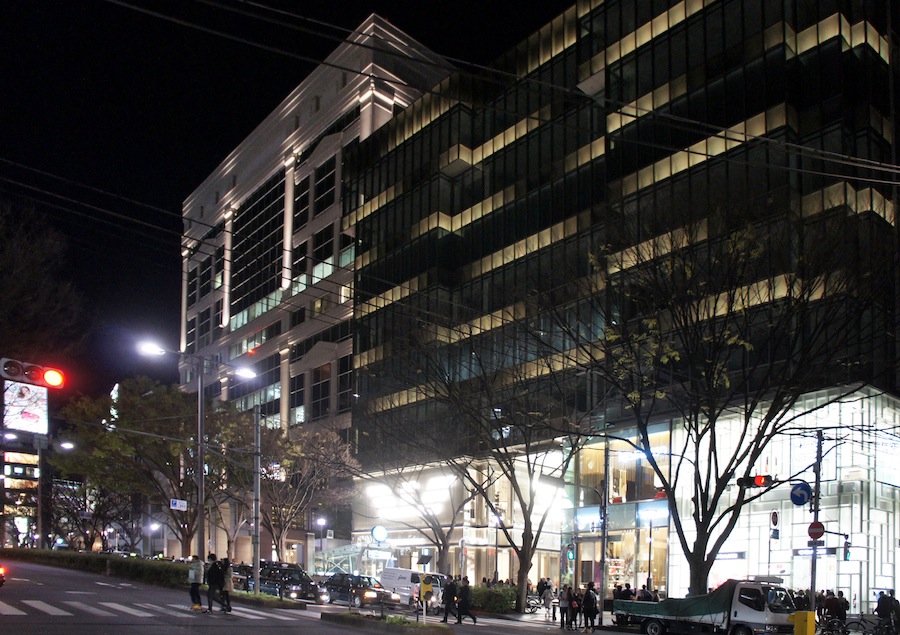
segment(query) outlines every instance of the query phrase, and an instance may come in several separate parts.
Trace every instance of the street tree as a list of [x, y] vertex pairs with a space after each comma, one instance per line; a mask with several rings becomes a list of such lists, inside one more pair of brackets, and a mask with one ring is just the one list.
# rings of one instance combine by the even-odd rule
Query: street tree
[[[181, 544], [181, 556], [189, 556], [198, 516], [195, 502], [197, 498], [197, 416], [196, 397], [147, 378], [135, 378], [122, 381], [115, 395], [97, 398], [83, 397], [71, 402], [63, 411], [63, 416], [76, 442], [76, 450], [58, 458], [58, 466], [64, 476], [80, 474], [92, 482], [121, 494], [137, 494], [160, 506], [163, 521]], [[221, 432], [231, 428], [242, 415], [230, 410], [206, 408], [203, 445], [210, 450], [216, 449]], [[211, 450], [207, 455], [206, 493], [209, 500], [221, 487], [221, 456]], [[172, 498], [191, 502], [186, 511], [171, 509], [168, 503]]]
[[[837, 400], [892, 367], [882, 317], [890, 312], [881, 299], [891, 297], [884, 277], [874, 265], [889, 247], [871, 233], [872, 217], [851, 214], [841, 205], [813, 218], [752, 218], [735, 210], [711, 210], [706, 216], [663, 232], [622, 219], [619, 231], [611, 231], [566, 286], [536, 293], [541, 311], [553, 319], [545, 331], [532, 331], [540, 344], [555, 348], [566, 359], [565, 366], [581, 368], [590, 379], [591, 392], [603, 396], [593, 404], [606, 424], [633, 430], [629, 434], [607, 433], [608, 440], [624, 444], [647, 460], [669, 504], [671, 526], [690, 569], [690, 591], [706, 590], [710, 569], [746, 505], [768, 490], [736, 487], [736, 478], [747, 478], [762, 470], [772, 440], [797, 431], [799, 418], [825, 403], [808, 404], [801, 397], [823, 387], [844, 386], [834, 394]], [[651, 424], [672, 420], [671, 450], [663, 457], [651, 442]], [[789, 480], [793, 474], [781, 474], [772, 484]]]
[[372, 390], [373, 398], [367, 399], [366, 454], [362, 461], [367, 470], [373, 466], [373, 452], [389, 450], [412, 464], [439, 461], [446, 465], [481, 504], [485, 523], [493, 522], [516, 556], [517, 612], [525, 609], [530, 569], [544, 530], [558, 503], [559, 487], [547, 481], [558, 483], [566, 477], [586, 438], [582, 433], [586, 414], [578, 398], [577, 368], [561, 368], [562, 357], [546, 346], [537, 346], [529, 323], [511, 312], [496, 316], [492, 329], [483, 325], [435, 323], [433, 315], [416, 314], [417, 327], [398, 334], [392, 342], [393, 363], [362, 372], [364, 390]]
[[[321, 503], [334, 507], [349, 503], [353, 490], [348, 478], [357, 468], [348, 444], [342, 441], [338, 433], [323, 427], [286, 431], [279, 428], [264, 427], [261, 431], [261, 448], [260, 457], [261, 525], [272, 536], [277, 559], [284, 560], [286, 553], [286, 541], [289, 530], [295, 527], [305, 516], [309, 510]], [[252, 491], [252, 467], [233, 462], [229, 465], [226, 490], [232, 492], [230, 501], [247, 501], [246, 493]], [[245, 503], [241, 508], [245, 515], [250, 512]]]

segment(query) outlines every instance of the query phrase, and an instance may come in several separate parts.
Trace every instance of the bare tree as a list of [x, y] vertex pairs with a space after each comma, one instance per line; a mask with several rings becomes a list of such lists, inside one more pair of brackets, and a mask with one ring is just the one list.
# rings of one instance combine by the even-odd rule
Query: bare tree
[[[349, 447], [335, 432], [325, 429], [292, 431], [288, 434], [280, 429], [263, 428], [261, 438], [261, 525], [272, 535], [277, 558], [284, 559], [288, 531], [296, 525], [317, 502], [326, 501], [331, 505], [340, 505], [348, 502], [353, 489], [345, 479], [357, 469]], [[249, 470], [236, 469], [231, 473], [236, 491], [248, 491], [252, 475]]]
[[[706, 589], [709, 570], [747, 503], [762, 495], [766, 490], [733, 489], [736, 477], [750, 477], [760, 466], [773, 439], [797, 429], [797, 420], [810, 410], [800, 399], [805, 393], [828, 386], [847, 386], [836, 398], [853, 391], [893, 365], [880, 351], [887, 349], [878, 297], [888, 298], [886, 280], [876, 264], [885, 245], [870, 238], [867, 226], [871, 218], [855, 216], [840, 207], [811, 219], [782, 216], [752, 223], [737, 213], [712, 212], [708, 216], [639, 241], [640, 232], [624, 219], [622, 231], [592, 253], [589, 274], [573, 278], [566, 288], [543, 294], [544, 311], [554, 319], [541, 343], [558, 349], [568, 365], [582, 368], [592, 377], [606, 421], [633, 428], [633, 434], [612, 434], [645, 456], [669, 502], [671, 522], [688, 564], [691, 592]], [[672, 420], [671, 449], [664, 458], [651, 446], [650, 425], [661, 420]]]
[[[417, 315], [417, 327], [395, 338], [392, 343], [394, 358], [389, 366], [379, 367], [364, 384], [386, 395], [368, 401], [370, 409], [365, 430], [368, 451], [363, 464], [370, 468], [372, 448], [387, 447], [410, 463], [440, 461], [447, 465], [484, 505], [490, 517], [505, 517], [498, 527], [517, 557], [517, 611], [522, 611], [526, 601], [529, 571], [544, 528], [553, 511], [554, 500], [543, 495], [548, 490], [559, 491], [540, 482], [542, 477], [564, 478], [586, 438], [581, 434], [585, 412], [579, 407], [577, 369], [560, 368], [561, 357], [546, 346], [537, 346], [528, 323], [509, 313], [496, 321], [496, 328], [475, 327], [471, 324], [437, 325]], [[508, 492], [508, 499], [497, 499], [499, 491]]]

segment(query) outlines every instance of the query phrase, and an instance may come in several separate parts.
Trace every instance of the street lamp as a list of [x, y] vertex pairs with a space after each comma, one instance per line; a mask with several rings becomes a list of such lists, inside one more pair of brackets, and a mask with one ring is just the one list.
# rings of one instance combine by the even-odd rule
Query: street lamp
[[140, 354], [150, 356], [160, 356], [168, 354], [178, 354], [192, 359], [196, 362], [198, 395], [197, 408], [197, 535], [198, 552], [202, 557], [206, 554], [205, 527], [205, 449], [203, 441], [204, 435], [204, 373], [206, 362], [209, 361], [220, 366], [232, 368], [236, 375], [247, 378], [252, 378], [256, 376], [255, 372], [247, 368], [235, 368], [223, 363], [196, 355], [167, 350], [152, 342], [140, 342], [137, 347]]
[[161, 528], [161, 524], [155, 522], [150, 525], [151, 533], [150, 542], [150, 546], [151, 558], [154, 554], [153, 545], [153, 534]]
[[327, 523], [327, 519], [323, 517], [316, 518], [316, 524], [319, 528], [320, 537], [319, 540], [319, 550], [324, 552], [324, 528]]

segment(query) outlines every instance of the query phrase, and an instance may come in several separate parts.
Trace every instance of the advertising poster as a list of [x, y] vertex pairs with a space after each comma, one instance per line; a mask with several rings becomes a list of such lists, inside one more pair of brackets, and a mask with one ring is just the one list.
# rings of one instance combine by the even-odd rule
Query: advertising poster
[[4, 398], [4, 427], [9, 430], [17, 430], [44, 435], [48, 434], [48, 390], [44, 387], [10, 381], [5, 381]]

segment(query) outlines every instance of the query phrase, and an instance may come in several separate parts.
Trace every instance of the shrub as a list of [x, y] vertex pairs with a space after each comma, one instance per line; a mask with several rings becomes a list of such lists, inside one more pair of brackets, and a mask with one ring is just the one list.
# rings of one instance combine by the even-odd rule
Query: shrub
[[179, 562], [151, 560], [136, 558], [125, 558], [115, 555], [81, 552], [14, 548], [16, 549], [0, 549], [0, 558], [10, 560], [19, 560], [59, 567], [75, 569], [121, 577], [156, 585], [175, 587], [187, 585], [187, 565]]
[[507, 613], [515, 606], [516, 590], [515, 586], [497, 585], [492, 587], [480, 586], [472, 587], [472, 601], [474, 606], [488, 612], [497, 613]]

